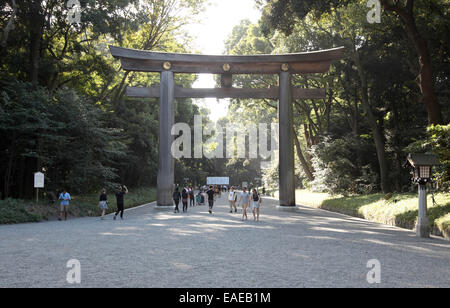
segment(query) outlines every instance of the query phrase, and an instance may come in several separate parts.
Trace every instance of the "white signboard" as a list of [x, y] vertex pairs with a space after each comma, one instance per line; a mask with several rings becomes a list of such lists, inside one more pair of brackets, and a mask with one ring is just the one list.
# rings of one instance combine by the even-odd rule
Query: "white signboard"
[[34, 188], [44, 188], [44, 174], [40, 172], [36, 172], [34, 175]]
[[242, 187], [248, 188], [248, 182], [243, 182], [242, 185]]
[[207, 185], [229, 185], [229, 177], [207, 177]]

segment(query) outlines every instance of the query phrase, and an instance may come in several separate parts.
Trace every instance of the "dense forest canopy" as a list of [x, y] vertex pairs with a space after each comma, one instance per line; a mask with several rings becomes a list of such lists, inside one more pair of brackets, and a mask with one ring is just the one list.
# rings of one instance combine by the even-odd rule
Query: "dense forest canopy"
[[[348, 193], [365, 193], [375, 191], [408, 191], [411, 187], [408, 172], [403, 166], [408, 152], [433, 152], [439, 155], [444, 166], [437, 169], [436, 178], [443, 189], [448, 188], [449, 174], [449, 125], [449, 80], [450, 64], [448, 35], [450, 23], [449, 13], [450, 2], [442, 0], [424, 1], [380, 1], [380, 23], [371, 23], [368, 19], [371, 9], [367, 1], [353, 1], [259, 0], [258, 4], [264, 14], [257, 26], [245, 21], [235, 28], [227, 42], [227, 54], [289, 53], [325, 49], [340, 46], [346, 46], [346, 57], [334, 66], [326, 76], [298, 76], [293, 80], [296, 87], [327, 89], [327, 98], [323, 100], [298, 100], [294, 102], [296, 112], [294, 141], [297, 160], [298, 186], [304, 185], [315, 190]], [[234, 101], [231, 107], [230, 120], [236, 119], [236, 114], [252, 113], [252, 121], [264, 121], [265, 115], [259, 116], [259, 109], [276, 117], [276, 102], [264, 101]], [[236, 85], [255, 85], [259, 86], [276, 85], [277, 80], [262, 76], [258, 78], [235, 78]], [[266, 182], [276, 186], [277, 166], [263, 171]]]
[[[154, 99], [132, 99], [125, 96], [126, 86], [148, 86], [159, 83], [159, 75], [122, 71], [119, 62], [110, 56], [108, 45], [155, 51], [194, 53], [185, 26], [194, 22], [207, 4], [207, 0], [81, 0], [81, 23], [70, 23], [68, 2], [57, 0], [9, 0], [0, 2], [0, 184], [1, 198], [11, 197], [30, 198], [33, 192], [33, 173], [40, 170], [46, 174], [46, 189], [55, 190], [64, 187], [75, 193], [95, 191], [102, 187], [125, 183], [129, 186], [151, 186], [156, 184], [158, 149], [158, 101]], [[371, 9], [365, 0], [271, 0], [254, 0], [263, 13], [259, 23], [255, 24], [245, 20], [233, 28], [225, 42], [224, 54], [276, 54], [309, 51], [345, 46], [345, 59], [334, 63], [328, 74], [294, 76], [294, 86], [306, 88], [326, 88], [326, 98], [319, 100], [298, 100], [294, 102], [295, 118], [294, 136], [297, 184], [321, 191], [352, 193], [403, 191], [411, 189], [408, 172], [402, 167], [408, 152], [433, 152], [438, 154], [443, 165], [436, 172], [441, 187], [448, 189], [449, 181], [450, 50], [448, 35], [450, 28], [450, 0], [405, 1], [381, 1], [381, 23], [368, 23], [367, 14]], [[252, 182], [260, 178], [269, 188], [277, 189], [278, 181], [277, 163], [261, 168], [263, 159], [191, 159], [183, 158], [176, 161], [176, 183], [183, 183], [186, 178], [194, 184], [203, 184], [207, 176], [230, 176], [232, 183]], [[231, 101], [229, 113], [218, 121], [224, 128], [227, 123], [252, 124], [277, 122], [277, 102], [268, 100], [235, 100]], [[187, 123], [193, 127], [194, 115], [204, 115], [204, 126], [209, 123], [208, 110], [200, 108], [187, 99], [176, 101], [176, 122]], [[233, 87], [277, 87], [277, 76], [233, 76]], [[176, 83], [188, 88], [194, 83], [196, 76], [176, 74]]]
[[[2, 197], [31, 197], [33, 190], [33, 173], [42, 170], [46, 176], [46, 188], [50, 190], [65, 187], [75, 193], [98, 190], [101, 186], [110, 186], [116, 183], [126, 183], [130, 186], [156, 185], [157, 164], [158, 100], [132, 100], [125, 96], [126, 85], [146, 86], [159, 83], [159, 75], [124, 72], [117, 61], [109, 54], [108, 44], [139, 49], [178, 52], [191, 52], [189, 36], [183, 26], [196, 21], [196, 16], [205, 8], [205, 0], [133, 0], [81, 1], [81, 23], [69, 23], [67, 1], [27, 1], [1, 1], [0, 12], [1, 43], [0, 48], [0, 131], [2, 137], [0, 143], [0, 180]], [[190, 123], [198, 108], [187, 100], [179, 100], [177, 104], [177, 121]], [[179, 75], [176, 83], [189, 87], [196, 77]]]

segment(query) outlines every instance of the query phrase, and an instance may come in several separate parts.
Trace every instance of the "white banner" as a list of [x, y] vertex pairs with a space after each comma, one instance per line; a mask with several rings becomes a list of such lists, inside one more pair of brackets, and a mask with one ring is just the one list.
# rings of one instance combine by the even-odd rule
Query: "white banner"
[[229, 177], [207, 177], [207, 185], [229, 185]]

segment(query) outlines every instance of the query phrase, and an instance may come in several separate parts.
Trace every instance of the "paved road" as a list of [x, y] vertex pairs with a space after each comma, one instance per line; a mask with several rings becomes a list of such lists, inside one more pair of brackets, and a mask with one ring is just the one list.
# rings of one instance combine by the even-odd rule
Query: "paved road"
[[[240, 214], [229, 214], [224, 197], [219, 199], [213, 215], [208, 214], [206, 206], [190, 208], [188, 214], [175, 214], [171, 212], [158, 210], [150, 205], [127, 211], [125, 221], [113, 221], [111, 215], [104, 221], [94, 218], [73, 219], [66, 222], [46, 222], [42, 223], [0, 226], [0, 287], [72, 287], [66, 280], [68, 259], [79, 259], [81, 266], [81, 287], [223, 287], [227, 288], [294, 287], [448, 287], [450, 280], [450, 241], [434, 237], [428, 240], [417, 238], [413, 232], [321, 210], [303, 207], [299, 213], [284, 212], [276, 209], [276, 201], [267, 199], [263, 201], [261, 222], [240, 221]], [[381, 284], [369, 284], [366, 279], [368, 271], [367, 262], [372, 259], [378, 259], [381, 265]]]

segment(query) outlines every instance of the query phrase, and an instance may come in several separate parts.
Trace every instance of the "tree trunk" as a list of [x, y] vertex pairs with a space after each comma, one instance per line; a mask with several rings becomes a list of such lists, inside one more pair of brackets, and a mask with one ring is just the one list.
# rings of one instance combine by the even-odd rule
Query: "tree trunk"
[[396, 3], [393, 5], [389, 4], [387, 0], [380, 0], [385, 10], [393, 11], [398, 14], [405, 24], [406, 32], [413, 43], [419, 58], [419, 73], [416, 80], [423, 96], [422, 101], [425, 105], [428, 115], [429, 124], [443, 124], [443, 120], [441, 111], [441, 107], [438, 102], [434, 90], [432, 67], [431, 60], [426, 40], [420, 35], [415, 21], [413, 9], [414, 7], [414, 0], [406, 0], [404, 8], [400, 3]]
[[126, 71], [121, 81], [121, 82], [116, 90], [116, 94], [114, 98], [113, 97], [113, 102], [114, 102], [118, 103], [125, 93], [126, 88], [125, 83], [127, 79], [129, 74], [132, 72], [130, 71]]
[[15, 150], [14, 144], [12, 144], [9, 150], [9, 156], [8, 165], [6, 169], [4, 180], [4, 189], [3, 198], [8, 198], [9, 196], [10, 183], [12, 175], [13, 163], [14, 160]]
[[353, 52], [353, 56], [358, 72], [361, 84], [362, 98], [363, 106], [366, 113], [367, 119], [372, 132], [377, 154], [379, 164], [380, 176], [381, 188], [384, 193], [390, 192], [390, 188], [388, 174], [388, 163], [386, 158], [385, 147], [384, 141], [381, 129], [374, 115], [371, 107], [370, 100], [368, 85], [366, 76], [361, 65], [358, 52], [355, 47]]
[[293, 127], [294, 133], [294, 140], [297, 153], [298, 156], [304, 171], [309, 180], [312, 181], [314, 180], [314, 176], [312, 170], [311, 172], [310, 166], [305, 158], [301, 149], [300, 143], [298, 139], [297, 133], [296, 133], [294, 128]]
[[6, 50], [8, 37], [9, 36], [9, 32], [14, 29], [14, 20], [16, 16], [17, 10], [17, 6], [15, 0], [11, 0], [13, 1], [11, 2], [13, 10], [5, 28], [3, 29], [3, 33], [2, 38], [0, 44], [1, 47]]
[[420, 35], [417, 29], [413, 18], [410, 15], [408, 21], [405, 21], [409, 35], [413, 41], [419, 56], [419, 74], [416, 80], [423, 96], [422, 100], [425, 105], [428, 115], [428, 120], [429, 124], [443, 124], [443, 120], [441, 111], [441, 107], [437, 100], [434, 90], [432, 67], [430, 56], [428, 50], [427, 42]]
[[29, 79], [31, 83], [38, 84], [38, 78], [40, 59], [40, 52], [42, 40], [44, 23], [44, 17], [42, 12], [41, 1], [35, 1], [30, 4], [30, 12], [29, 16], [30, 24], [30, 36], [29, 57], [30, 61], [29, 66]]

